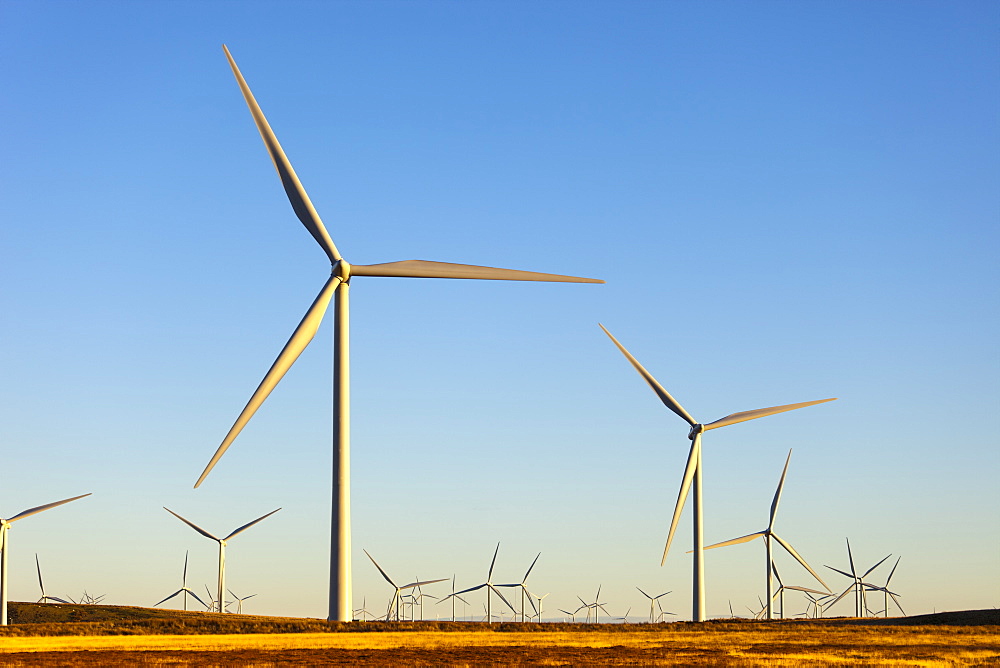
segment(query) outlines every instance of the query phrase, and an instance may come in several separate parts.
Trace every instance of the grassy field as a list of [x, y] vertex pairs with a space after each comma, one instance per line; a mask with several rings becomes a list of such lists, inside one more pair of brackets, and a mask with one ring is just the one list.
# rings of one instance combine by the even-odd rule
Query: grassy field
[[851, 665], [916, 666], [1000, 665], [1000, 612], [974, 611], [885, 620], [830, 619], [765, 622], [730, 620], [703, 623], [641, 624], [479, 624], [440, 622], [331, 624], [322, 620], [190, 613], [110, 606], [78, 606], [15, 604], [11, 613], [19, 622], [0, 630], [0, 666], [37, 665], [65, 666], [186, 665], [224, 666], [349, 665], [721, 665], [750, 666]]

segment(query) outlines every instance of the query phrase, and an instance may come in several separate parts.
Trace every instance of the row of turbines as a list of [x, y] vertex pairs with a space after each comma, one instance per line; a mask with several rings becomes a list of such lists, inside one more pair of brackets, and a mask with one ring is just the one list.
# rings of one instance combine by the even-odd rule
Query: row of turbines
[[[349, 349], [349, 285], [355, 277], [427, 278], [582, 283], [604, 283], [604, 280], [489, 267], [415, 260], [370, 265], [350, 264], [341, 256], [227, 47], [222, 48], [294, 212], [328, 258], [332, 271], [300, 322], [195, 483], [199, 487], [282, 378], [313, 339], [331, 303], [334, 310], [333, 481], [328, 620], [351, 621], [354, 617], [352, 586], [350, 500]], [[669, 410], [688, 423], [690, 447], [661, 562], [665, 564], [687, 497], [692, 496], [693, 526], [692, 620], [702, 621], [706, 618], [705, 599], [704, 550], [762, 538], [766, 548], [766, 617], [773, 617], [772, 541], [777, 543], [822, 582], [819, 577], [786, 541], [775, 535], [773, 528], [781, 484], [775, 496], [767, 529], [706, 547], [703, 538], [703, 493], [702, 436], [704, 432], [742, 422], [832, 401], [832, 398], [740, 412], [706, 423], [699, 423], [679, 404], [603, 325], [599, 325]], [[221, 539], [186, 519], [168, 510], [196, 531], [219, 544], [219, 577], [213, 605], [221, 612], [225, 593], [225, 552], [226, 542], [276, 511], [248, 523]], [[11, 522], [82, 497], [74, 498], [35, 508], [7, 520], [0, 520], [0, 546], [3, 562], [0, 597], [3, 601], [2, 618], [6, 624], [6, 588], [7, 528]], [[481, 588], [487, 588], [486, 619], [492, 619], [489, 593], [500, 593], [492, 581], [492, 565], [487, 582], [451, 595], [451, 599]], [[397, 590], [385, 618], [390, 618], [394, 604], [396, 619], [405, 605], [400, 591], [430, 584], [415, 582]], [[585, 607], [597, 619], [601, 607], [597, 601]], [[194, 593], [187, 589], [186, 578], [182, 589], [173, 595]], [[864, 588], [856, 574], [854, 588]], [[522, 595], [528, 596], [522, 581]]]

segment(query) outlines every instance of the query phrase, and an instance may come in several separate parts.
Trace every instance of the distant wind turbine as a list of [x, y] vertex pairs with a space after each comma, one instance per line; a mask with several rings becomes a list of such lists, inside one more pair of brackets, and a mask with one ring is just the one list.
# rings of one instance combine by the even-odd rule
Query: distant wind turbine
[[217, 601], [218, 599], [218, 612], [224, 612], [225, 580], [225, 549], [228, 541], [282, 509], [276, 509], [236, 529], [224, 538], [219, 538], [167, 508], [163, 507], [166, 511], [180, 520], [202, 535], [217, 542], [219, 547]]
[[478, 590], [482, 588], [486, 588], [486, 621], [491, 624], [493, 619], [491, 601], [491, 593], [495, 593], [507, 606], [512, 612], [516, 614], [515, 609], [492, 582], [492, 576], [496, 561], [500, 543], [498, 542], [488, 573], [487, 581], [477, 586], [468, 588], [451, 595], [445, 599]]
[[792, 585], [785, 586], [781, 579], [775, 564], [772, 561], [771, 566], [775, 579], [777, 579], [779, 585], [778, 589], [772, 597], [772, 601], [776, 597], [779, 601], [779, 618], [785, 618], [783, 600], [785, 590], [798, 591], [805, 593], [808, 596], [812, 594], [817, 594], [823, 596], [829, 595], [829, 592], [824, 592], [813, 589]]
[[[655, 623], [654, 608], [654, 603], [659, 606], [659, 599], [673, 592], [670, 591], [666, 592], [654, 597], [648, 594], [638, 587], [635, 588], [650, 601], [649, 623]], [[662, 615], [662, 607], [661, 609], [661, 617]]]
[[894, 603], [902, 615], [907, 615], [896, 597], [901, 595], [888, 590], [888, 586], [901, 558], [899, 556], [888, 577], [884, 586], [878, 587], [869, 587], [871, 591], [879, 591], [883, 592], [884, 598], [884, 608], [883, 612], [886, 618], [889, 616], [888, 609], [889, 609], [888, 602], [889, 597], [891, 597]]
[[367, 551], [363, 550], [387, 582], [394, 588], [394, 592], [387, 609], [386, 620], [387, 622], [394, 611], [395, 617], [395, 621], [400, 621], [400, 608], [403, 603], [402, 591], [409, 590], [424, 585], [445, 581], [448, 578], [437, 579], [429, 581], [417, 581], [401, 586], [397, 585]]
[[232, 601], [237, 603], [237, 610], [236, 614], [242, 614], [242, 608], [243, 602], [251, 598], [256, 596], [258, 594], [251, 594], [247, 596], [241, 597], [237, 596], [231, 589], [228, 589], [229, 593], [233, 596], [234, 601]]
[[859, 576], [856, 571], [850, 546], [849, 539], [845, 539], [847, 542], [847, 547], [851, 573], [847, 573], [841, 570], [828, 566], [826, 567], [851, 579], [853, 583], [825, 607], [828, 608], [841, 600], [848, 592], [853, 591], [855, 600], [855, 617], [864, 617], [866, 608], [864, 597], [866, 588], [873, 589], [877, 587], [873, 584], [863, 581], [867, 576], [891, 556], [891, 553], [885, 557]]
[[587, 620], [589, 623], [590, 617], [590, 611], [593, 610], [595, 624], [599, 624], [599, 611], [602, 610], [610, 617], [610, 613], [604, 608], [604, 604], [599, 601], [602, 585], [599, 585], [594, 602], [588, 603], [578, 596], [578, 598], [581, 602], [583, 607], [587, 608], [588, 612]]
[[525, 595], [528, 594], [528, 601], [532, 608], [534, 613], [537, 614], [538, 610], [527, 589], [526, 585], [526, 581], [535, 564], [540, 556], [540, 551], [527, 570], [521, 582], [517, 583], [503, 584], [495, 585], [498, 587], [516, 587], [520, 589], [521, 597], [521, 622], [525, 622]]
[[43, 581], [39, 563], [38, 554], [35, 554], [36, 560], [36, 567], [39, 585], [41, 592], [41, 597], [36, 603], [47, 603], [51, 601], [65, 604], [69, 602], [59, 598], [48, 596], [45, 593]]
[[692, 615], [693, 621], [704, 621], [706, 617], [705, 602], [703, 539], [701, 434], [705, 431], [835, 400], [834, 398], [760, 409], [731, 414], [708, 424], [698, 423], [615, 338], [604, 326], [600, 325], [602, 329], [644, 379], [665, 406], [688, 423], [690, 427], [688, 437], [692, 442], [660, 566], [665, 563], [688, 492], [693, 482], [694, 490], [694, 541]]
[[793, 548], [790, 544], [776, 534], [773, 530], [776, 515], [792, 452], [790, 448], [771, 506], [768, 526], [765, 530], [705, 547], [705, 550], [748, 542], [759, 537], [764, 539], [766, 550], [766, 619], [773, 620], [773, 584], [772, 580], [773, 562], [771, 539], [774, 539], [780, 545], [818, 580], [829, 592], [829, 588], [820, 577]]
[[227, 48], [223, 46], [228, 61], [295, 214], [324, 251], [331, 264], [331, 274], [300, 323], [196, 482], [195, 487], [199, 486], [270, 393], [313, 338], [330, 304], [334, 299], [334, 359], [333, 440], [334, 454], [329, 621], [350, 621], [352, 616], [351, 585], [351, 561], [349, 440], [349, 401], [348, 288], [352, 277], [440, 278], [587, 283], [604, 283], [602, 280], [487, 267], [415, 260], [371, 265], [352, 265], [342, 258]]
[[12, 523], [44, 511], [90, 495], [90, 493], [27, 509], [7, 519], [0, 518], [0, 625], [8, 625], [8, 588], [7, 581], [8, 575], [9, 539], [8, 532]]
[[188, 558], [189, 552], [186, 550], [182, 578], [182, 587], [177, 591], [155, 604], [154, 608], [177, 596], [183, 594], [183, 609], [187, 612], [187, 597], [189, 593], [192, 596], [204, 606], [208, 607], [206, 603], [197, 596], [194, 591], [187, 587], [186, 582], [186, 577], [188, 565]]

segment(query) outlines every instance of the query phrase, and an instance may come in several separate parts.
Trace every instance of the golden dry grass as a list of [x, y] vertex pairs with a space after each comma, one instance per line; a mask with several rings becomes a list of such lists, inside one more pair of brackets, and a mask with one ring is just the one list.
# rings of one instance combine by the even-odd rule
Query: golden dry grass
[[[613, 625], [410, 623], [329, 624], [323, 621], [156, 612], [144, 618], [142, 609], [116, 609], [106, 613], [117, 620], [100, 622], [97, 610], [87, 612], [95, 622], [24, 624], [6, 628], [0, 639], [0, 666], [39, 665], [65, 666], [186, 665], [229, 666], [340, 665], [551, 665], [724, 665], [747, 666], [859, 665], [885, 666], [1000, 665], [1000, 638], [997, 611], [957, 613], [920, 620], [809, 620], [777, 622], [719, 621], [702, 624]], [[180, 634], [138, 635], [146, 625], [148, 633], [162, 631], [171, 618], [184, 625]], [[252, 629], [267, 626], [274, 629], [300, 623], [291, 633], [253, 633]], [[72, 630], [87, 635], [56, 635]], [[219, 633], [219, 625], [237, 630]]]

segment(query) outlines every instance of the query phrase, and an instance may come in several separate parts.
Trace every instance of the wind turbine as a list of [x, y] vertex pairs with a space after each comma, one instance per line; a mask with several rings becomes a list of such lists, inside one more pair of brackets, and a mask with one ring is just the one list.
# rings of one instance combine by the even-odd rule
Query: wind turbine
[[635, 588], [645, 597], [650, 600], [650, 606], [649, 623], [654, 623], [655, 618], [654, 615], [654, 603], [659, 604], [659, 599], [673, 592], [669, 591], [654, 597], [646, 593], [641, 589], [642, 588], [637, 587]]
[[211, 459], [195, 485], [199, 486], [273, 389], [313, 338], [332, 299], [334, 300], [334, 354], [333, 441], [334, 452], [329, 620], [334, 621], [350, 621], [352, 612], [351, 593], [351, 560], [349, 438], [349, 282], [354, 276], [535, 281], [587, 283], [604, 283], [601, 280], [477, 266], [415, 260], [372, 265], [352, 265], [342, 258], [227, 48], [222, 47], [296, 215], [324, 251], [332, 266], [330, 276], [287, 343]]
[[693, 621], [706, 621], [705, 600], [703, 540], [701, 434], [705, 431], [835, 400], [835, 398], [765, 408], [731, 414], [708, 424], [698, 423], [615, 338], [604, 326], [600, 325], [602, 329], [649, 385], [664, 405], [690, 425], [688, 437], [692, 442], [660, 566], [665, 563], [688, 492], [693, 482], [694, 490], [694, 541], [692, 615]]
[[[779, 618], [785, 619], [783, 601], [784, 591], [787, 590], [799, 591], [805, 593], [808, 597], [812, 594], [817, 594], [823, 596], [829, 595], [829, 592], [824, 592], [799, 586], [791, 585], [785, 586], [781, 579], [775, 564], [771, 561], [771, 569], [780, 586], [773, 596], [779, 599]], [[772, 607], [769, 605], [769, 609]]]
[[878, 587], [868, 587], [872, 591], [882, 591], [884, 595], [884, 614], [887, 619], [889, 615], [888, 610], [888, 600], [890, 596], [897, 607], [905, 617], [906, 614], [896, 597], [901, 595], [893, 592], [888, 589], [889, 584], [899, 562], [902, 557], [898, 557], [888, 577], [884, 586]]
[[550, 595], [551, 592], [545, 594], [540, 596], [536, 596], [538, 604], [537, 610], [535, 615], [538, 621], [538, 623], [542, 623], [543, 603], [544, 598]]
[[571, 612], [563, 609], [559, 609], [559, 611], [567, 615], [570, 615], [571, 617], [572, 622], [575, 623], [575, 616], [579, 611], [581, 608], [578, 607], [577, 609]]
[[512, 606], [492, 582], [492, 576], [496, 561], [500, 543], [498, 542], [488, 573], [487, 581], [476, 586], [454, 593], [442, 600], [480, 589], [486, 587], [486, 619], [488, 623], [492, 623], [491, 592], [496, 594], [508, 607], [512, 612], [516, 614], [515, 610]]
[[252, 594], [241, 598], [234, 593], [231, 589], [228, 589], [229, 593], [233, 596], [234, 600], [237, 604], [237, 610], [236, 614], [242, 614], [242, 606], [243, 602], [251, 598], [256, 596], [258, 594]]
[[773, 561], [771, 540], [773, 539], [780, 545], [819, 581], [829, 592], [829, 588], [820, 577], [790, 545], [773, 531], [776, 514], [787, 472], [792, 451], [790, 448], [779, 483], [772, 501], [768, 525], [765, 530], [705, 547], [705, 550], [748, 542], [759, 537], [764, 539], [766, 550], [766, 598], [767, 602], [766, 619], [773, 620], [773, 583], [772, 579]]
[[282, 509], [276, 509], [236, 529], [224, 538], [217, 537], [176, 513], [165, 507], [164, 509], [202, 535], [217, 542], [219, 546], [218, 575], [218, 588], [217, 592], [218, 612], [224, 612], [225, 576], [225, 549], [228, 541]]
[[496, 587], [518, 587], [521, 591], [521, 618], [522, 624], [525, 620], [525, 594], [528, 594], [528, 600], [535, 614], [537, 614], [538, 610], [531, 598], [531, 596], [526, 587], [526, 581], [535, 564], [540, 556], [540, 551], [527, 570], [524, 577], [520, 583], [500, 584]]
[[188, 563], [188, 551], [186, 551], [182, 578], [182, 587], [177, 591], [155, 604], [154, 608], [165, 602], [183, 593], [183, 609], [187, 612], [187, 595], [189, 594], [199, 601], [202, 605], [207, 607], [204, 601], [200, 599], [195, 592], [186, 586], [186, 578]]
[[45, 593], [37, 552], [36, 555], [36, 567], [41, 594], [41, 598], [36, 603], [47, 603], [52, 601], [65, 604], [69, 602], [59, 598], [48, 596]]
[[865, 588], [876, 589], [875, 585], [865, 582], [864, 579], [867, 576], [892, 555], [890, 554], [885, 557], [859, 576], [855, 568], [848, 538], [846, 539], [851, 573], [847, 573], [841, 570], [831, 567], [827, 565], [826, 567], [851, 579], [853, 583], [825, 607], [828, 608], [838, 602], [850, 591], [854, 591], [855, 605], [855, 617], [865, 617], [864, 612], [866, 608], [864, 597]]
[[401, 586], [397, 585], [365, 549], [365, 553], [382, 575], [385, 580], [395, 589], [394, 593], [387, 610], [386, 621], [388, 621], [391, 614], [395, 608], [395, 620], [400, 621], [399, 615], [400, 607], [402, 600], [401, 592], [405, 590], [410, 589], [424, 585], [445, 581], [447, 578], [438, 579], [429, 581], [420, 581], [414, 582]]
[[0, 625], [7, 625], [8, 619], [8, 602], [7, 567], [9, 552], [9, 539], [8, 532], [12, 523], [44, 511], [70, 502], [91, 495], [88, 493], [59, 501], [27, 509], [7, 519], [0, 518]]
[[594, 623], [599, 624], [599, 610], [604, 610], [606, 614], [610, 617], [610, 613], [604, 608], [604, 604], [599, 601], [600, 593], [602, 585], [600, 585], [595, 596], [595, 601], [592, 603], [588, 603], [578, 596], [578, 598], [581, 602], [583, 607], [587, 608], [588, 612], [587, 620], [589, 623], [590, 617], [590, 610], [593, 610], [594, 614]]

